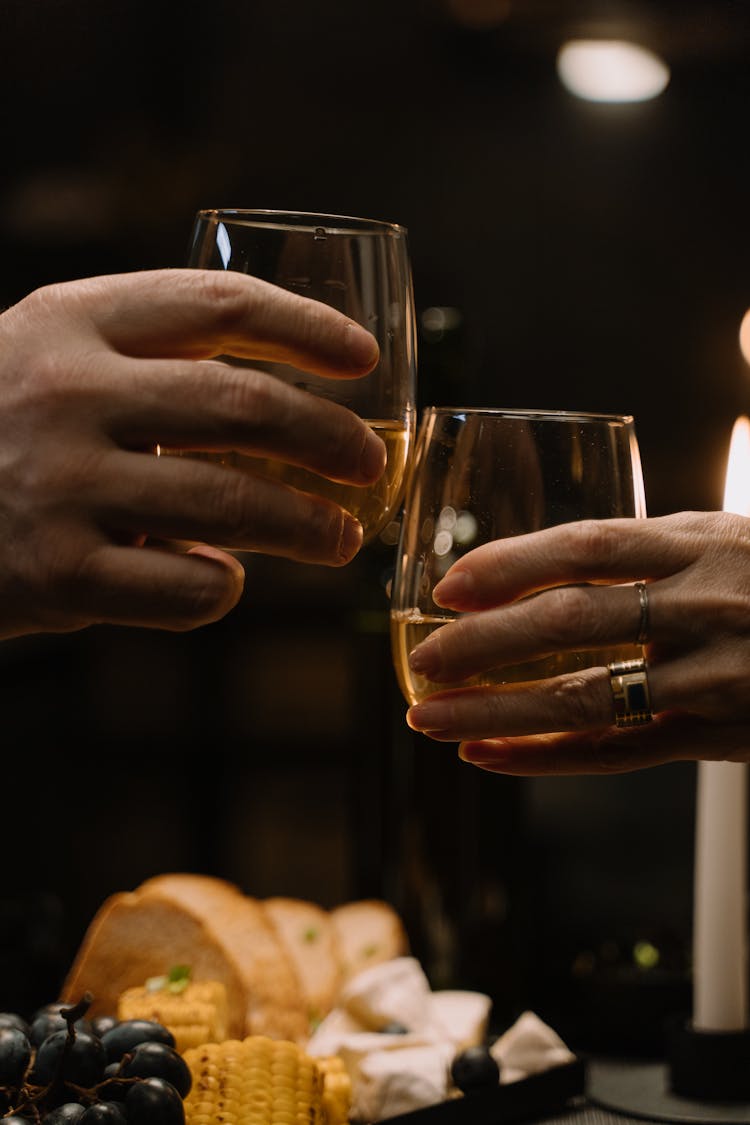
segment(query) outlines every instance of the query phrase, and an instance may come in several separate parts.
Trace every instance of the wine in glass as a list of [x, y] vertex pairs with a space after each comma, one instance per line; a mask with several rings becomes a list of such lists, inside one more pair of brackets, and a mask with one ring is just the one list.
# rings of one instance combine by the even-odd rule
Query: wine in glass
[[490, 541], [576, 520], [645, 516], [645, 495], [633, 417], [558, 411], [445, 408], [432, 406], [423, 412], [407, 486], [396, 568], [391, 591], [391, 638], [394, 666], [401, 691], [410, 705], [435, 692], [450, 688], [534, 680], [642, 655], [638, 645], [579, 652], [562, 651], [517, 666], [504, 666], [454, 684], [432, 682], [414, 673], [407, 664], [410, 651], [433, 631], [460, 615], [435, 604], [431, 592], [452, 564], [470, 550]]
[[190, 267], [241, 271], [332, 306], [370, 331], [379, 342], [380, 359], [373, 371], [360, 379], [338, 380], [315, 375], [286, 364], [226, 357], [228, 362], [268, 371], [289, 383], [343, 405], [360, 415], [386, 443], [387, 463], [383, 475], [374, 485], [363, 487], [332, 481], [318, 474], [284, 462], [239, 451], [218, 453], [160, 448], [161, 453], [197, 457], [286, 482], [296, 488], [332, 499], [356, 517], [363, 526], [364, 542], [370, 542], [393, 520], [401, 501], [407, 465], [416, 430], [416, 334], [412, 276], [406, 228], [389, 222], [333, 215], [264, 210], [200, 210], [195, 219], [188, 259]]

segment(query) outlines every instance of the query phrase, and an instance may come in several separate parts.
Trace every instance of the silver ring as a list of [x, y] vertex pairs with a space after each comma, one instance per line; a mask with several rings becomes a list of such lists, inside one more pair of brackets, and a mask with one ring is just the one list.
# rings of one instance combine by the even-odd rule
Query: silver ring
[[628, 727], [646, 724], [653, 719], [647, 673], [647, 667], [645, 658], [611, 663], [607, 665], [614, 704], [615, 724], [619, 727]]
[[639, 581], [634, 584], [639, 596], [640, 612], [639, 626], [635, 644], [642, 645], [648, 644], [649, 624], [649, 604], [647, 588], [645, 582]]

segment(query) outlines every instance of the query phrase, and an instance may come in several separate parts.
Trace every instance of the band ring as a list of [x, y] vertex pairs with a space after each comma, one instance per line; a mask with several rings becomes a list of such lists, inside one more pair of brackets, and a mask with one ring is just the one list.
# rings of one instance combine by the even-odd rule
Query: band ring
[[649, 624], [649, 604], [647, 588], [645, 582], [639, 581], [634, 584], [639, 596], [640, 614], [639, 626], [635, 644], [642, 645], [648, 644]]
[[607, 667], [609, 673], [615, 713], [615, 724], [619, 727], [629, 727], [646, 724], [653, 719], [647, 673], [646, 659], [637, 659], [611, 663]]

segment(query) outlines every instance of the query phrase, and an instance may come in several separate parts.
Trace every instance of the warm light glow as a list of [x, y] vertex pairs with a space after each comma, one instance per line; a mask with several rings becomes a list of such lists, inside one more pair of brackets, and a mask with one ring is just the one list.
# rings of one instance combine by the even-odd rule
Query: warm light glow
[[741, 322], [739, 334], [740, 349], [746, 362], [750, 364], [750, 309], [748, 309]]
[[667, 65], [650, 50], [634, 43], [618, 40], [578, 40], [570, 40], [561, 47], [557, 57], [557, 72], [564, 86], [574, 95], [591, 101], [617, 103], [638, 102], [654, 98], [663, 92], [669, 82], [670, 74]]
[[750, 517], [750, 419], [744, 415], [737, 418], [733, 427], [728, 458], [723, 508], [726, 511]]

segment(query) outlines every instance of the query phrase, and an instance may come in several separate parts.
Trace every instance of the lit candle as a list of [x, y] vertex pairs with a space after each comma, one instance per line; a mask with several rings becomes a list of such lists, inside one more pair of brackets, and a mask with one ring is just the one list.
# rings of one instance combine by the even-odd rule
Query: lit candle
[[[698, 765], [695, 840], [693, 943], [693, 1027], [700, 1031], [738, 1031], [747, 1028], [747, 779], [745, 763], [699, 761]], [[724, 510], [750, 517], [750, 420], [744, 416], [737, 419], [732, 433], [725, 486]]]

